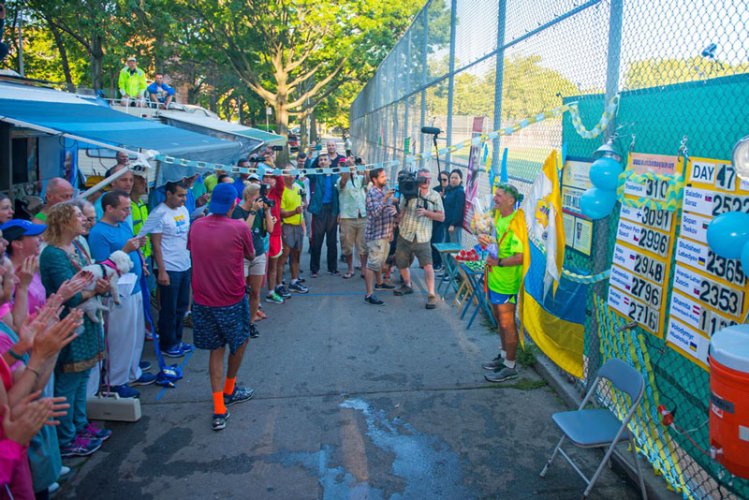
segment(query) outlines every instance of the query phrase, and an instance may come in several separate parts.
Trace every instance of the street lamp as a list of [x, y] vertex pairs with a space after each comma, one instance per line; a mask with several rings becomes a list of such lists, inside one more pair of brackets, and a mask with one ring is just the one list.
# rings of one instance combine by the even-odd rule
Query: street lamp
[[749, 136], [745, 136], [738, 141], [734, 147], [732, 155], [734, 167], [738, 176], [744, 180], [749, 181]]

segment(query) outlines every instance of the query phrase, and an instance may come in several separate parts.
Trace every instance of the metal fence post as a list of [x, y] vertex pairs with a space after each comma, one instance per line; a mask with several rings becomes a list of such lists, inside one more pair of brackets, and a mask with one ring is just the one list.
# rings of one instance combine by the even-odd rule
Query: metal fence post
[[[497, 49], [495, 73], [495, 83], [493, 129], [498, 131], [501, 127], [502, 100], [503, 84], [505, 31], [506, 15], [506, 0], [500, 0], [498, 5], [497, 38]], [[493, 147], [492, 168], [495, 173], [499, 171], [500, 145], [500, 139], [498, 135], [493, 141]]]
[[[452, 127], [454, 94], [455, 72], [456, 27], [457, 15], [456, 16], [457, 6], [457, 0], [451, 0], [450, 38], [449, 59], [448, 94], [447, 103], [447, 113], [446, 120], [447, 124], [446, 137], [446, 143], [448, 147], [452, 145]], [[445, 160], [445, 170], [449, 171], [452, 154], [448, 151]]]
[[[607, 70], [606, 89], [604, 101], [605, 107], [618, 91], [621, 50], [623, 0], [611, 0], [609, 19]], [[593, 260], [592, 271], [595, 274], [602, 272], [608, 267], [609, 261], [608, 248], [611, 230], [610, 225], [610, 216], [595, 222], [593, 228], [596, 241], [600, 251], [595, 252], [596, 256]], [[601, 363], [599, 346], [601, 342], [597, 315], [592, 313], [587, 350], [588, 360], [587, 375], [591, 374], [596, 372]], [[600, 297], [605, 302], [606, 281], [602, 281], [595, 284], [592, 288], [593, 295]], [[612, 137], [616, 128], [616, 118], [614, 115], [605, 133], [605, 139]], [[587, 390], [592, 379], [588, 375], [585, 386]], [[599, 247], [603, 245], [603, 250]]]
[[[426, 91], [425, 87], [427, 82], [428, 68], [428, 13], [429, 3], [422, 9], [423, 17], [422, 21], [423, 25], [422, 66], [422, 73], [421, 84], [424, 88], [421, 93], [421, 105], [420, 128], [425, 126], [426, 122]], [[425, 150], [424, 146], [425, 142], [424, 135], [419, 133], [420, 150], [423, 154]], [[419, 166], [422, 167], [426, 164], [422, 158]]]

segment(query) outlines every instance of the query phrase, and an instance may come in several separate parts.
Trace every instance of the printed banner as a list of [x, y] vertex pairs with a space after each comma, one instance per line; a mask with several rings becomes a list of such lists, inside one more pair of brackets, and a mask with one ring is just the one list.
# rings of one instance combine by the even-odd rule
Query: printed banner
[[[479, 173], [481, 166], [480, 156], [481, 154], [481, 143], [476, 141], [472, 141], [469, 156], [468, 167], [465, 185], [465, 193], [466, 199], [463, 222], [465, 230], [471, 232], [470, 225], [477, 203], [478, 191]], [[473, 122], [472, 133], [473, 138], [480, 138], [482, 134], [484, 123], [484, 117], [475, 117]]]

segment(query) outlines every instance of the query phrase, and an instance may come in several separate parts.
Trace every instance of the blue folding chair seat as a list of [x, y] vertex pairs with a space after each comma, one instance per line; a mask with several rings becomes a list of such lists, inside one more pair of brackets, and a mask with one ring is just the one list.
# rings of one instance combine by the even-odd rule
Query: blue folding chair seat
[[[552, 418], [556, 424], [576, 446], [583, 447], [599, 447], [609, 444], [615, 439], [618, 432], [622, 426], [622, 422], [618, 419], [607, 409], [591, 409], [584, 412], [576, 411], [571, 411], [555, 413]], [[626, 431], [625, 439], [629, 439], [629, 432]]]

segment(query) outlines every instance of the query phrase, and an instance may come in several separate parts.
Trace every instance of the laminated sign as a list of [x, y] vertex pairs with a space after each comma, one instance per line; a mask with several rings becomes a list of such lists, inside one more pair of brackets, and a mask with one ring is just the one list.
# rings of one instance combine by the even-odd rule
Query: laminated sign
[[567, 247], [571, 248], [587, 256], [591, 255], [593, 236], [593, 222], [583, 214], [580, 207], [580, 199], [583, 193], [592, 186], [589, 176], [591, 162], [569, 159], [565, 164], [562, 173], [562, 200], [564, 229]]
[[[672, 251], [675, 239], [675, 229], [674, 212], [643, 207], [637, 208], [622, 204], [616, 238], [609, 284], [608, 306], [629, 320], [633, 320], [644, 329], [659, 338], [663, 338], [667, 305], [668, 285], [670, 278]], [[653, 173], [662, 176], [676, 176], [682, 173], [684, 160], [680, 157], [631, 153], [628, 168], [635, 174]], [[665, 201], [674, 197], [675, 183], [666, 179], [653, 177], [640, 182], [630, 179], [626, 181], [624, 192], [626, 198], [637, 200], [644, 198]]]
[[707, 245], [707, 228], [714, 217], [730, 211], [740, 211], [749, 213], [749, 186], [743, 185], [729, 161], [698, 158], [690, 158], [686, 168], [686, 183], [682, 202], [681, 231], [674, 250], [676, 262], [666, 341], [669, 346], [707, 370], [708, 349], [711, 336], [720, 329], [745, 321], [749, 304], [749, 291], [746, 278], [739, 259], [726, 259], [713, 253]]

